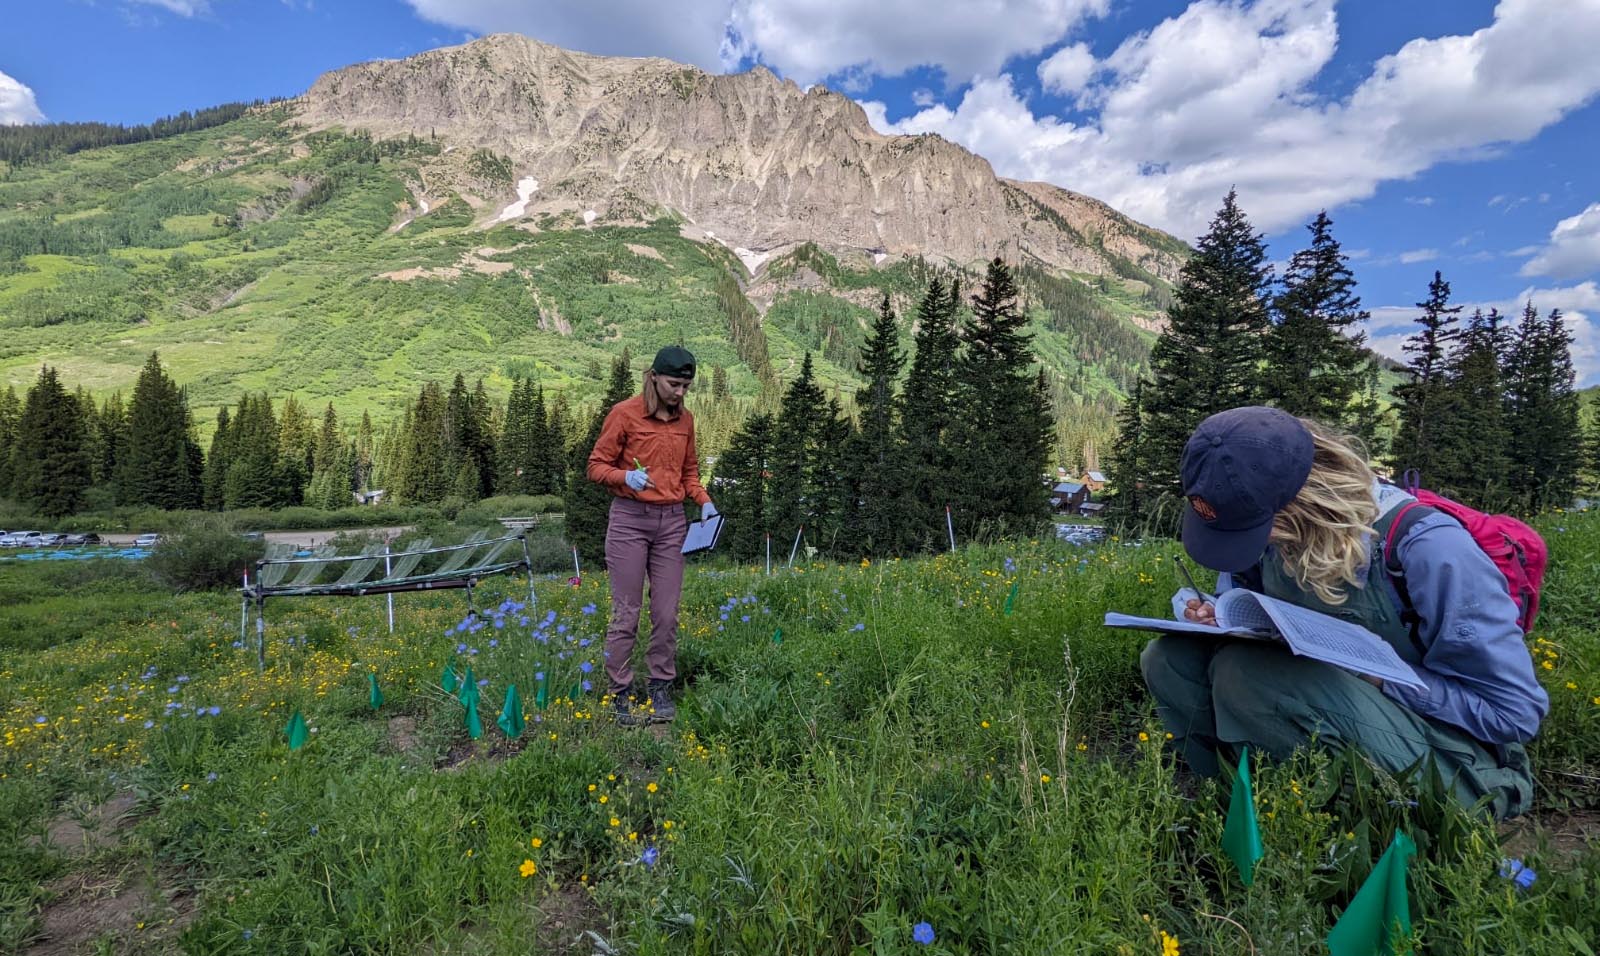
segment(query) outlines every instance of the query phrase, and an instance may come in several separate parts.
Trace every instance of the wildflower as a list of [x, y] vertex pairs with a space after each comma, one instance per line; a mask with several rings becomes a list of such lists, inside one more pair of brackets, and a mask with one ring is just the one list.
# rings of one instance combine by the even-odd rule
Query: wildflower
[[866, 628], [864, 622], [859, 622], [850, 629], [857, 632], [862, 631]]
[[594, 784], [589, 784], [587, 788], [589, 792], [594, 792], [598, 787]]
[[1139, 742], [1147, 742], [1149, 739], [1148, 733], [1141, 731], [1138, 736]]
[[497, 648], [499, 645], [498, 639], [491, 639], [488, 645], [491, 649]]
[[653, 846], [647, 848], [640, 857], [640, 861], [648, 868], [652, 868], [659, 859], [659, 850]]
[[668, 819], [664, 820], [662, 825], [664, 830], [671, 830], [674, 826], [674, 820]]
[[604, 804], [608, 802], [609, 798], [608, 795], [603, 794], [598, 798], [600, 804]]
[[620, 820], [616, 817], [612, 816], [609, 821], [609, 826], [614, 828], [620, 826]]
[[592, 673], [594, 666], [592, 662], [593, 661], [585, 660], [579, 666], [580, 671], [585, 674]]
[[1041, 774], [1040, 779], [1041, 783], [1046, 784], [1050, 783], [1052, 778], [1049, 774]]
[[1162, 947], [1162, 956], [1180, 956], [1180, 948], [1178, 939], [1164, 931], [1160, 932]]
[[653, 794], [658, 791], [658, 787], [657, 783], [652, 781], [648, 783], [646, 788], [648, 792]]
[[986, 720], [982, 720], [980, 724], [983, 729], [987, 729], [990, 727], [990, 723]]
[[934, 943], [936, 936], [934, 930], [929, 922], [917, 922], [912, 929], [912, 937], [914, 941], [923, 945], [928, 945]]
[[1503, 860], [1499, 872], [1500, 876], [1512, 881], [1520, 889], [1526, 890], [1531, 887], [1537, 878], [1535, 871], [1525, 866], [1522, 860], [1517, 858]]
[[581, 613], [587, 616], [597, 613], [597, 607], [593, 602], [585, 605], [580, 609]]
[[530, 840], [530, 844], [532, 848], [537, 849], [542, 847], [542, 839], [538, 837], [535, 837]]
[[34, 723], [37, 725], [42, 725], [47, 723], [48, 721], [47, 717], [41, 715], [36, 717]]
[[519, 868], [520, 877], [527, 878], [533, 876], [537, 871], [537, 865], [532, 859], [525, 859]]

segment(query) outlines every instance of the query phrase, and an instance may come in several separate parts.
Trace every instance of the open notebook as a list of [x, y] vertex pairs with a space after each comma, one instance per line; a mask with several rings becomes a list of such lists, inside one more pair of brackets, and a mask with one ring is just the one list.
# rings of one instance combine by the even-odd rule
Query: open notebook
[[1294, 653], [1403, 686], [1425, 691], [1427, 687], [1384, 639], [1359, 625], [1242, 588], [1234, 588], [1219, 595], [1214, 603], [1217, 627], [1187, 621], [1141, 617], [1108, 611], [1104, 619], [1105, 626], [1149, 631], [1274, 640], [1281, 639]]
[[685, 555], [714, 549], [719, 539], [725, 517], [719, 513], [706, 520], [690, 523], [681, 550]]

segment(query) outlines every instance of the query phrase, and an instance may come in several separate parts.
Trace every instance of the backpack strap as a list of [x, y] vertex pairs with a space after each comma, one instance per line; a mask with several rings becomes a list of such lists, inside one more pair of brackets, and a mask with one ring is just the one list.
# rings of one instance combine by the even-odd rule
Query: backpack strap
[[1418, 501], [1411, 501], [1399, 507], [1390, 522], [1383, 546], [1384, 567], [1394, 585], [1401, 602], [1401, 621], [1407, 627], [1411, 642], [1418, 652], [1425, 654], [1426, 650], [1420, 638], [1420, 616], [1416, 611], [1411, 598], [1396, 546], [1410, 531], [1418, 521], [1439, 510]]

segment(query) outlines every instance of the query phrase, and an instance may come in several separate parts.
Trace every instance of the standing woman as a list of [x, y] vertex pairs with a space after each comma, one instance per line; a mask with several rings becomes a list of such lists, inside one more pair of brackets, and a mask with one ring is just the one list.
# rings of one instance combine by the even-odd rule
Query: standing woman
[[[1412, 495], [1377, 480], [1354, 441], [1276, 409], [1253, 405], [1218, 413], [1203, 421], [1187, 442], [1180, 467], [1186, 507], [1182, 543], [1193, 559], [1219, 572], [1218, 591], [1243, 587], [1360, 624], [1386, 641], [1426, 685], [1425, 692], [1397, 686], [1293, 654], [1279, 643], [1169, 634], [1151, 641], [1141, 656], [1142, 671], [1163, 723], [1193, 770], [1215, 776], [1220, 760], [1234, 761], [1245, 744], [1281, 758], [1311, 741], [1335, 749], [1358, 746], [1382, 769], [1397, 774], [1430, 758], [1458, 800], [1469, 807], [1484, 799], [1490, 813], [1501, 819], [1527, 811], [1532, 800], [1532, 777], [1524, 746], [1536, 733], [1550, 700], [1538, 681], [1504, 576], [1463, 527], [1447, 514], [1428, 507], [1392, 544], [1417, 619], [1409, 625], [1382, 551], [1391, 526]], [[1215, 623], [1213, 606], [1186, 592], [1173, 605], [1188, 620]]]
[[[588, 463], [587, 478], [607, 488], [615, 497], [610, 508], [605, 548], [612, 589], [612, 611], [605, 644], [606, 666], [618, 724], [672, 721], [676, 714], [669, 690], [675, 677], [678, 612], [685, 563], [681, 548], [688, 528], [682, 502], [690, 497], [701, 506], [702, 521], [718, 513], [699, 479], [692, 415], [682, 405], [695, 374], [695, 358], [686, 348], [671, 346], [661, 349], [643, 378], [643, 393], [618, 403], [608, 413]], [[649, 578], [651, 600], [651, 634], [647, 652], [648, 684], [645, 695], [635, 692], [632, 655], [637, 635], [645, 578]]]

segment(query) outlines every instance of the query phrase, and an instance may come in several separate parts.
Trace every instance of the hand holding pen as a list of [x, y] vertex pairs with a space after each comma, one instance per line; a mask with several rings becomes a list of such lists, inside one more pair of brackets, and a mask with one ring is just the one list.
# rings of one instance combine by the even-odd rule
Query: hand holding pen
[[1198, 597], [1186, 600], [1184, 614], [1186, 620], [1208, 625], [1216, 626], [1214, 602], [1216, 596], [1199, 588], [1180, 556], [1174, 555], [1174, 561], [1181, 575], [1189, 587]]

